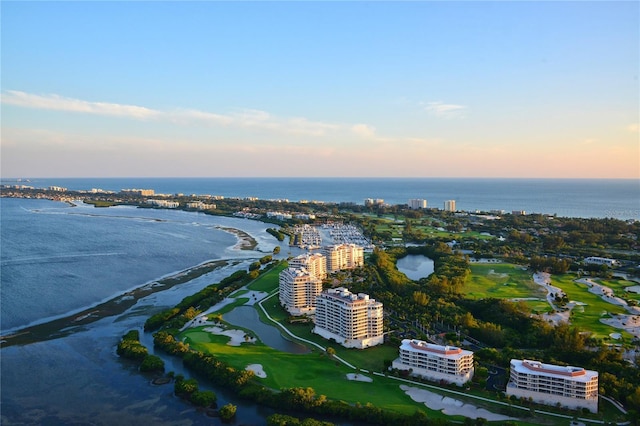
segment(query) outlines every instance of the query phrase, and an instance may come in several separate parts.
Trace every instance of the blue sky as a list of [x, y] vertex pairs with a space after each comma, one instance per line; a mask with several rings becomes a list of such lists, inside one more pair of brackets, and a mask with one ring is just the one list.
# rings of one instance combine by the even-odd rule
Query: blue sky
[[577, 177], [640, 178], [639, 114], [640, 20], [639, 2], [114, 2], [1, 2], [2, 65], [2, 177], [115, 176], [230, 176]]

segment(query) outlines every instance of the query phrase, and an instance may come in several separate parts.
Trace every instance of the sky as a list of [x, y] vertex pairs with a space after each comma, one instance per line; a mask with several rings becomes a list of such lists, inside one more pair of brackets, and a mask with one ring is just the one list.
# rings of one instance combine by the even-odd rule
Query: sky
[[636, 1], [531, 1], [462, 2], [408, 1], [171, 2], [167, 1], [57, 2], [1, 1], [1, 177], [6, 178], [53, 177], [491, 177], [520, 178], [640, 178], [640, 3]]

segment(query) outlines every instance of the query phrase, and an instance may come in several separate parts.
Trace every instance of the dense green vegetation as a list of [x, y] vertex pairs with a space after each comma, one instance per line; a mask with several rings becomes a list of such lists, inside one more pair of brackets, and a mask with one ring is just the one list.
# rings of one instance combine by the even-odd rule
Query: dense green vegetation
[[124, 335], [119, 343], [118, 343], [116, 352], [120, 356], [124, 358], [136, 361], [139, 365], [140, 371], [147, 372], [163, 372], [165, 367], [162, 359], [155, 355], [148, 354], [148, 349], [140, 343], [138, 330], [131, 330]]

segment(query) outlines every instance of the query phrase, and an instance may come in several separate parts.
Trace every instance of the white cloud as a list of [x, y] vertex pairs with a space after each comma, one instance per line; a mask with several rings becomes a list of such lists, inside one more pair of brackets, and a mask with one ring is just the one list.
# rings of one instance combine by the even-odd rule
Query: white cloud
[[440, 118], [456, 118], [462, 116], [467, 107], [463, 105], [451, 104], [447, 104], [443, 102], [439, 101], [434, 101], [436, 102], [421, 103], [427, 112], [430, 114]]
[[243, 109], [227, 114], [221, 114], [204, 111], [188, 109], [169, 111], [156, 110], [140, 106], [100, 102], [95, 102], [63, 97], [55, 94], [37, 95], [15, 90], [8, 90], [2, 94], [1, 103], [26, 108], [89, 114], [93, 115], [127, 117], [138, 120], [164, 120], [175, 124], [184, 125], [195, 123], [203, 123], [216, 126], [231, 126], [243, 128], [252, 128], [287, 134], [298, 134], [312, 136], [321, 136], [330, 131], [338, 130], [344, 126], [335, 124], [312, 121], [305, 118], [295, 117], [277, 117], [265, 111], [250, 109]]
[[640, 125], [637, 123], [633, 123], [629, 125], [628, 124], [627, 129], [628, 131], [633, 133], [637, 133], [640, 132]]
[[366, 138], [375, 138], [376, 135], [375, 128], [366, 124], [356, 124], [351, 127], [351, 131], [355, 134], [361, 137]]
[[27, 92], [9, 90], [2, 95], [2, 103], [12, 105], [29, 108], [86, 113], [100, 115], [130, 117], [140, 119], [156, 118], [162, 113], [152, 109], [138, 106], [100, 102], [93, 102], [70, 98], [63, 97], [53, 94], [44, 96], [26, 93]]

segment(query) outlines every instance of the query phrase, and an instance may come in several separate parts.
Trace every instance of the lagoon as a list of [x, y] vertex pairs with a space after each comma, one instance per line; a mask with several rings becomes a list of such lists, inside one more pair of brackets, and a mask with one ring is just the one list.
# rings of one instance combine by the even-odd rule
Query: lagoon
[[408, 255], [399, 259], [396, 264], [398, 270], [406, 275], [410, 279], [415, 281], [427, 277], [434, 272], [434, 261], [431, 259], [423, 255]]

